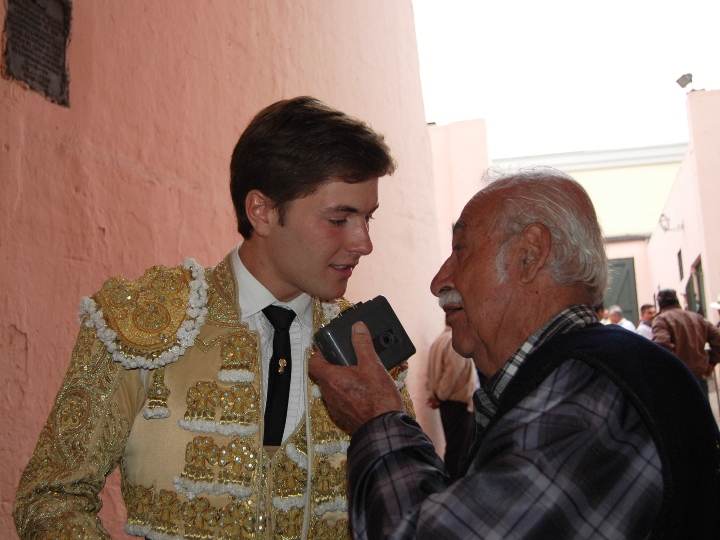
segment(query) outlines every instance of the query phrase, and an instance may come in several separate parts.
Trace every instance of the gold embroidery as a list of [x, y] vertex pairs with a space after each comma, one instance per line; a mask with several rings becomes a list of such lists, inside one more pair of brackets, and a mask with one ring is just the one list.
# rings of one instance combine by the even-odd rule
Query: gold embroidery
[[154, 408], [167, 408], [168, 399], [170, 392], [164, 382], [164, 368], [158, 368], [152, 372], [152, 384], [148, 390], [147, 395], [147, 407], [151, 409]]
[[338, 427], [331, 418], [323, 400], [321, 399], [313, 399], [310, 405], [310, 413], [313, 430], [313, 440], [314, 444], [325, 444], [342, 441], [349, 441], [349, 435]]
[[193, 439], [193, 441], [187, 444], [185, 458], [186, 464], [181, 474], [181, 476], [194, 482], [203, 482], [212, 483], [214, 475], [212, 466], [218, 462], [219, 450], [211, 437], [206, 437], [198, 436]]
[[316, 506], [325, 503], [333, 501], [338, 497], [342, 498], [346, 498], [346, 479], [345, 462], [344, 455], [339, 467], [333, 466], [328, 457], [316, 454], [314, 470], [317, 479], [314, 483], [313, 497], [313, 501]]
[[[14, 512], [20, 537], [86, 538], [81, 531], [95, 532], [100, 530], [101, 525], [95, 513], [98, 509], [91, 493], [102, 488], [106, 471], [110, 470], [121, 455], [129, 432], [129, 424], [119, 413], [117, 407], [111, 400], [125, 373], [121, 366], [113, 362], [102, 345], [95, 340], [95, 330], [82, 325], [72, 355], [71, 362], [48, 419], [41, 432], [35, 451], [21, 477]], [[83, 470], [87, 498], [66, 494], [70, 477]], [[103, 449], [102, 453], [94, 451], [94, 444]]]
[[200, 420], [209, 421], [214, 421], [216, 413], [216, 407], [220, 404], [221, 398], [221, 391], [215, 381], [207, 382], [200, 381], [188, 389], [186, 398], [187, 408], [184, 417], [186, 421]]
[[221, 370], [242, 370], [254, 372], [258, 363], [259, 355], [260, 357], [257, 333], [245, 329], [222, 340], [221, 353], [222, 363]]
[[[61, 518], [60, 523], [59, 524], [55, 523], [51, 530], [58, 531], [53, 533], [54, 537], [59, 539], [88, 540], [91, 538], [82, 527], [71, 523], [70, 520]], [[48, 534], [52, 531], [48, 530]]]
[[223, 409], [220, 420], [220, 425], [235, 424], [239, 424], [243, 426], [249, 426], [258, 423], [259, 417], [257, 393], [252, 385], [248, 384], [237, 384], [226, 390], [221, 391], [220, 403]]
[[153, 505], [153, 492], [152, 488], [146, 488], [142, 486], [131, 485], [124, 481], [125, 476], [123, 473], [123, 481], [121, 485], [122, 494], [126, 507], [128, 524], [138, 526], [149, 525], [148, 517], [155, 515]]
[[336, 540], [344, 538], [350, 538], [349, 523], [347, 518], [338, 518], [334, 523], [328, 519], [323, 519], [316, 516], [313, 516], [310, 527], [313, 540]]
[[94, 297], [102, 308], [107, 325], [117, 333], [118, 350], [129, 356], [149, 356], [155, 358], [176, 344], [176, 333], [186, 319], [187, 299], [190, 292], [190, 273], [181, 267], [166, 268], [161, 266], [154, 266], [146, 271], [140, 279], [130, 281], [119, 277], [109, 279]]
[[254, 483], [254, 479], [258, 461], [258, 455], [251, 438], [233, 438], [228, 445], [221, 448], [218, 454], [217, 463], [221, 468], [218, 475], [218, 483], [227, 485], [234, 484], [239, 484], [248, 487], [252, 487]]
[[185, 537], [191, 539], [211, 539], [214, 535], [214, 531], [218, 515], [217, 509], [213, 507], [207, 498], [199, 497], [183, 504], [184, 532]]
[[307, 471], [299, 466], [287, 456], [286, 452], [278, 452], [274, 460], [273, 474], [274, 496], [281, 497], [300, 496], [304, 494], [307, 482]]
[[249, 502], [240, 502], [234, 501], [218, 511], [219, 540], [229, 540], [248, 539], [255, 538], [255, 523], [258, 523], [259, 532], [263, 532], [264, 528], [264, 521], [261, 515], [258, 519], [256, 519], [254, 510]]
[[[193, 420], [185, 430], [216, 429], [221, 435], [198, 434], [185, 448], [185, 469], [172, 473], [182, 477], [189, 497], [210, 488], [214, 494], [189, 500], [182, 495], [152, 486], [129, 486], [123, 473], [123, 494], [128, 512], [128, 530], [139, 536], [235, 539], [264, 537], [267, 515], [272, 514], [274, 538], [298, 538], [302, 533], [305, 508], [291, 506], [302, 496], [310, 506], [310, 538], [349, 538], [346, 515], [341, 509], [345, 486], [343, 450], [349, 438], [329, 418], [322, 402], [309, 391], [306, 405], [311, 421], [311, 444], [328, 446], [312, 453], [311, 473], [306, 470], [308, 453], [304, 420], [287, 445], [279, 450], [271, 462], [264, 455], [258, 434], [239, 436], [232, 429], [260, 424], [260, 362], [257, 336], [238, 321], [234, 279], [228, 258], [208, 273], [208, 315], [203, 329], [205, 342], [196, 341], [198, 359], [221, 363], [223, 370], [253, 372], [255, 381], [230, 385], [211, 381], [199, 382], [186, 390], [185, 420]], [[97, 340], [94, 329], [82, 329], [73, 357], [83, 359], [73, 362], [49, 423], [51, 433], [45, 433], [27, 471], [36, 487], [40, 476], [51, 482], [57, 477], [70, 474], [87, 459], [86, 467], [101, 471], [110, 466], [96, 462], [102, 459], [120, 459], [127, 437], [128, 422], [108, 400], [125, 371], [110, 356]], [[135, 281], [111, 280], [96, 297], [108, 321], [120, 328], [129, 328], [127, 336], [118, 332], [118, 342], [129, 355], [141, 346], [160, 345], [150, 356], [175, 342], [177, 320], [184, 321], [189, 291], [189, 274], [180, 267], [168, 270], [158, 266], [145, 274], [159, 273], [156, 278]], [[148, 406], [168, 400], [163, 370], [154, 371], [148, 393]], [[67, 519], [73, 528], [82, 519], [95, 519], [93, 509], [73, 507], [75, 501], [62, 505], [79, 518]], [[85, 458], [95, 425], [105, 426], [99, 438], [103, 450]], [[321, 302], [312, 300], [314, 327], [327, 323]], [[185, 356], [164, 370], [184, 369]], [[352, 305], [342, 300], [336, 303], [341, 311]], [[312, 474], [311, 492], [306, 494], [308, 475]], [[273, 497], [279, 498], [280, 509], [273, 506]]]
[[297, 539], [301, 537], [302, 533], [304, 514], [304, 508], [291, 508], [288, 512], [276, 514], [273, 535], [274, 538], [284, 540]]
[[234, 274], [230, 261], [230, 254], [224, 260], [213, 269], [210, 270], [208, 297], [208, 320], [218, 326], [233, 326], [238, 324], [239, 320], [235, 290]]
[[157, 496], [152, 500], [152, 511], [149, 515], [151, 520], [150, 524], [153, 529], [170, 536], [177, 536], [179, 531], [179, 525], [182, 521], [184, 514], [183, 509], [184, 505], [180, 502], [176, 493], [166, 490], [160, 490]]
[[262, 515], [257, 516], [252, 502], [235, 500], [220, 508], [214, 508], [206, 498], [199, 497], [190, 502], [181, 503], [176, 493], [166, 490], [162, 490], [154, 496], [152, 488], [123, 485], [123, 492], [128, 514], [128, 522], [139, 534], [147, 534], [146, 527], [150, 527], [152, 531], [172, 537], [180, 535], [187, 538], [214, 538], [213, 534], [217, 529], [218, 539], [229, 540], [256, 538], [256, 532], [262, 533], [264, 529], [264, 519]]
[[[400, 392], [401, 398], [407, 413], [414, 418], [416, 417], [414, 406], [406, 386], [404, 386]], [[397, 381], [400, 375], [404, 373], [406, 376], [408, 369], [407, 362], [403, 362], [394, 369], [390, 371], [391, 376]]]

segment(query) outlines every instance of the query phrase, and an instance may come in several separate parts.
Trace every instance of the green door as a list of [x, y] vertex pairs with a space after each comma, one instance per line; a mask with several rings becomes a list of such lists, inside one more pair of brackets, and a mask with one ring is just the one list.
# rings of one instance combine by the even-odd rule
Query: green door
[[619, 305], [622, 309], [625, 318], [637, 326], [639, 317], [635, 276], [634, 265], [634, 258], [627, 258], [623, 259], [609, 259], [610, 276], [608, 289], [604, 302], [605, 307], [608, 308], [613, 305]]

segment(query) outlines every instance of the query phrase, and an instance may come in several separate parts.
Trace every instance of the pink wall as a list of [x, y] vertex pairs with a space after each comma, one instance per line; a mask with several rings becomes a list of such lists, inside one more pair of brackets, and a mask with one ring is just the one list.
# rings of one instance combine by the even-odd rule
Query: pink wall
[[480, 119], [452, 123], [447, 125], [428, 125], [432, 151], [433, 171], [437, 196], [435, 200], [438, 213], [438, 230], [441, 241], [441, 250], [449, 253], [451, 237], [451, 223], [457, 219], [468, 200], [481, 188], [480, 181], [484, 172], [489, 167], [488, 146], [485, 120]]
[[[670, 218], [670, 225], [673, 230], [682, 223], [682, 229], [664, 232], [658, 225], [650, 238], [648, 250], [653, 288], [675, 288], [679, 292], [684, 291], [692, 265], [699, 259], [703, 264], [706, 302], [713, 302], [720, 293], [720, 244], [717, 239], [720, 228], [720, 213], [717, 208], [720, 197], [720, 127], [720, 90], [708, 91], [693, 91], [688, 94], [687, 105], [690, 140], [689, 148], [662, 213]], [[684, 278], [680, 280], [677, 259], [677, 252], [682, 250]], [[710, 320], [718, 322], [717, 310], [709, 310], [707, 315]]]
[[[440, 250], [443, 255], [443, 260], [450, 254], [452, 234], [451, 225], [459, 216], [466, 203], [480, 188], [480, 178], [489, 165], [487, 136], [485, 120], [470, 120], [446, 125], [429, 125], [428, 130], [432, 152], [432, 162], [436, 196], [435, 201], [437, 216], [437, 234], [440, 241]], [[445, 439], [438, 410], [428, 410], [423, 427], [432, 439], [439, 454], [444, 455]], [[434, 337], [439, 335], [444, 326], [444, 314], [437, 309], [433, 321], [435, 325]], [[426, 380], [425, 373], [427, 357], [417, 358], [418, 366], [424, 366], [419, 374], [424, 387]]]
[[[407, 0], [314, 0], [310, 2], [258, 2], [249, 0], [126, 2], [76, 0], [73, 4], [72, 38], [69, 47], [70, 109], [59, 107], [12, 81], [0, 79], [0, 257], [0, 310], [0, 345], [4, 374], [0, 386], [0, 456], [0, 531], [11, 531], [10, 510], [19, 476], [30, 455], [68, 363], [77, 328], [76, 315], [79, 297], [94, 292], [110, 275], [138, 276], [151, 264], [175, 265], [190, 255], [206, 266], [217, 263], [238, 241], [227, 187], [229, 157], [237, 137], [254, 113], [275, 100], [309, 93], [368, 121], [386, 135], [400, 165], [394, 178], [381, 181], [381, 207], [373, 224], [375, 252], [359, 266], [347, 295], [351, 300], [364, 300], [382, 292], [391, 300], [423, 358], [439, 327], [439, 310], [427, 287], [447, 250], [438, 242], [429, 143], [424, 117], [411, 3]], [[113, 538], [122, 538], [123, 511], [114, 477], [104, 492], [103, 516]], [[424, 402], [424, 390], [419, 387], [425, 367], [411, 363], [410, 392]], [[419, 408], [420, 421], [426, 422], [424, 409]], [[6, 7], [0, 7], [3, 22]]]

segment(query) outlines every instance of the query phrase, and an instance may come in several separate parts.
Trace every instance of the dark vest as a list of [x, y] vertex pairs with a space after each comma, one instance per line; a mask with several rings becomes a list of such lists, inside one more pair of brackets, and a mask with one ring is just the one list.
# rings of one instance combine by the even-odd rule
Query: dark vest
[[675, 356], [643, 337], [623, 329], [597, 324], [553, 338], [541, 346], [526, 359], [501, 396], [493, 424], [528, 395], [563, 362], [571, 358], [587, 363], [613, 381], [637, 410], [651, 434], [661, 458], [664, 486], [662, 507], [651, 538], [690, 539], [720, 538], [720, 433], [706, 397], [688, 368]]

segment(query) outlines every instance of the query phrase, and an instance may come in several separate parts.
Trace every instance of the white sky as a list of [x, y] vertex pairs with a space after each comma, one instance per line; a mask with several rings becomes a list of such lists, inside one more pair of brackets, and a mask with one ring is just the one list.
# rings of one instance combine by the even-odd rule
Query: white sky
[[[688, 142], [685, 102], [688, 89], [720, 89], [720, 2], [716, 0], [572, 0], [413, 0], [426, 119], [439, 124], [478, 118], [486, 118], [491, 159], [553, 153], [629, 148]], [[683, 73], [693, 73], [693, 85], [684, 90], [675, 82]]]

